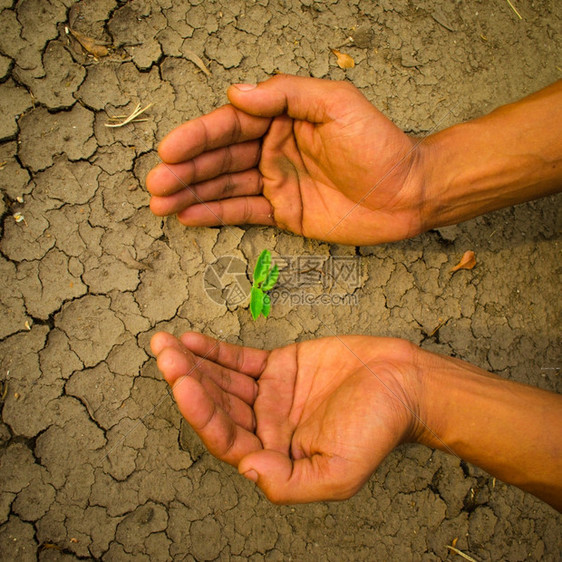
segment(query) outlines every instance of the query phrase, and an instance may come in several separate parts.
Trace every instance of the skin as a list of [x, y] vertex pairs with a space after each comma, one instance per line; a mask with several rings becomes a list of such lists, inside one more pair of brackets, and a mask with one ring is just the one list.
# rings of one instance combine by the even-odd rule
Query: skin
[[410, 403], [408, 387], [416, 348], [408, 342], [384, 338], [346, 337], [339, 340], [328, 338], [296, 344], [270, 351], [234, 346], [197, 333], [184, 333], [179, 340], [163, 331], [153, 337], [151, 345], [159, 367], [171, 387], [181, 413], [195, 430], [213, 455], [237, 468], [250, 479], [256, 480], [270, 500], [277, 503], [311, 502], [326, 499], [345, 499], [356, 493], [390, 451], [402, 441], [410, 440], [415, 426], [411, 412], [403, 406]]
[[[419, 141], [406, 136], [349, 84], [280, 75], [256, 86], [238, 85], [228, 89], [229, 105], [179, 126], [162, 141], [159, 151], [162, 161], [147, 177], [152, 211], [159, 216], [176, 215], [186, 227], [249, 223], [275, 225], [301, 235], [344, 244], [373, 244], [411, 237], [430, 228], [451, 224], [500, 208], [555, 193], [562, 188], [562, 81], [479, 119], [449, 128]], [[215, 456], [233, 465], [277, 504], [348, 498], [361, 487], [387, 454], [400, 443], [414, 441], [452, 453], [562, 509], [562, 433], [544, 429], [562, 427], [562, 397], [501, 379], [464, 362], [428, 353], [403, 340], [366, 337], [339, 337], [301, 343], [270, 351], [231, 346], [191, 332], [178, 339], [163, 332], [155, 334], [151, 344], [160, 369], [173, 390], [179, 409]]]
[[256, 483], [273, 503], [292, 503], [347, 499], [357, 492], [391, 450], [401, 443], [416, 442], [437, 448], [477, 464], [502, 480], [528, 490], [560, 510], [562, 506], [562, 438], [559, 432], [544, 429], [562, 427], [562, 397], [525, 385], [506, 381], [467, 363], [427, 352], [404, 340], [363, 336], [332, 337], [299, 343], [269, 351], [231, 345], [197, 333], [184, 333], [180, 339], [161, 331], [150, 342], [159, 368], [170, 385], [180, 411], [215, 457], [237, 467], [240, 473]]
[[[187, 226], [205, 226], [247, 223], [273, 225], [307, 237], [348, 244], [367, 244], [411, 237], [423, 230], [419, 208], [423, 189], [417, 173], [419, 151], [414, 150], [415, 142], [385, 117], [352, 86], [346, 83], [279, 76], [259, 86], [259, 98], [245, 99], [255, 91], [243, 92], [234, 85], [227, 91], [232, 104], [178, 127], [162, 141], [158, 152], [164, 162], [150, 172], [147, 178], [151, 210], [158, 216], [176, 214], [181, 223]], [[353, 215], [353, 220], [341, 220], [348, 213]]]
[[151, 196], [150, 209], [158, 216], [176, 215], [185, 226], [209, 226], [239, 224], [274, 225], [304, 236], [342, 244], [367, 245], [410, 238], [431, 228], [453, 224], [493, 210], [558, 192], [562, 181], [562, 138], [556, 124], [562, 122], [562, 80], [516, 103], [500, 108], [484, 117], [420, 139], [409, 138], [348, 83], [278, 75], [248, 90], [248, 85], [231, 86], [227, 93], [231, 103], [199, 118], [184, 123], [164, 138], [158, 150], [163, 162], [150, 172], [146, 181]]

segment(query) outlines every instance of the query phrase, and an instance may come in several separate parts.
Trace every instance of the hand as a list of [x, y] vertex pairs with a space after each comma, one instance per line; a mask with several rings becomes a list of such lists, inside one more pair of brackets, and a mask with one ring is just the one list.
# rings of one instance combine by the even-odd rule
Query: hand
[[415, 407], [410, 398], [416, 396], [414, 354], [418, 348], [403, 340], [356, 336], [322, 339], [295, 344], [271, 351], [266, 351], [227, 344], [197, 333], [184, 333], [179, 340], [161, 331], [153, 337], [151, 345], [160, 369], [171, 386], [180, 411], [214, 456], [237, 467], [241, 473], [258, 484], [272, 502], [293, 503], [347, 498], [356, 493], [390, 451], [398, 444], [411, 438], [415, 431]]
[[249, 90], [247, 85], [231, 86], [227, 92], [231, 103], [209, 114], [185, 123], [170, 133], [160, 144], [159, 153], [163, 162], [151, 171], [147, 178], [147, 187], [152, 196], [150, 205], [153, 212], [160, 216], [175, 214], [185, 226], [201, 226], [251, 223], [277, 226], [307, 237], [354, 245], [374, 244], [411, 237], [425, 230], [424, 218], [423, 149], [384, 116], [349, 83], [281, 75], [270, 79]]

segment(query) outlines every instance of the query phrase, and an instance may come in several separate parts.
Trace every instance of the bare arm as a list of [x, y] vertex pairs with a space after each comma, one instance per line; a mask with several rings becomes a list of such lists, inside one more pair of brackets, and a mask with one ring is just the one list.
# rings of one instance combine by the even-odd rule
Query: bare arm
[[500, 107], [488, 115], [466, 123], [454, 126], [427, 138], [422, 145], [427, 180], [425, 194], [424, 227], [428, 229], [457, 223], [497, 209], [556, 193], [562, 188], [562, 79], [552, 85], [515, 103]]
[[562, 396], [525, 385], [501, 379], [465, 362], [420, 351], [421, 375], [420, 417], [427, 426], [418, 428], [417, 440], [424, 444], [456, 455], [482, 468], [505, 482], [513, 484], [537, 496], [557, 509], [562, 511]]

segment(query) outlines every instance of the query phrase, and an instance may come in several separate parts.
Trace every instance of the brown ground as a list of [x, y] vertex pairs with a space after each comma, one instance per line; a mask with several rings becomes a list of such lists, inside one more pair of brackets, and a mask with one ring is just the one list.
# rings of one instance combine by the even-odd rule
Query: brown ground
[[[347, 502], [282, 508], [269, 504], [251, 484], [207, 454], [180, 418], [149, 354], [148, 343], [154, 330], [192, 328], [250, 345], [269, 346], [330, 334], [327, 325], [340, 332], [403, 336], [429, 349], [468, 360], [505, 377], [560, 392], [560, 198], [520, 206], [397, 244], [358, 249], [364, 272], [356, 306], [276, 306], [267, 322], [253, 323], [245, 306], [230, 310], [213, 303], [203, 291], [204, 266], [227, 254], [252, 262], [264, 247], [283, 255], [355, 255], [357, 250], [308, 241], [264, 227], [185, 230], [173, 219], [161, 220], [151, 215], [142, 181], [156, 159], [154, 147], [172, 126], [224, 103], [227, 84], [261, 80], [277, 71], [349, 80], [405, 130], [421, 135], [482, 113], [555, 81], [561, 74], [561, 10], [556, 0], [514, 1], [524, 19], [519, 20], [505, 0], [470, 2], [239, 0], [218, 1], [0, 0], [0, 200], [1, 226], [0, 374], [5, 390], [0, 431], [0, 557], [5, 560], [100, 558], [107, 560], [244, 560], [434, 560], [449, 557], [446, 546], [458, 537], [457, 547], [480, 560], [558, 560], [562, 546], [560, 515], [536, 499], [452, 457], [413, 445], [394, 451], [359, 494]], [[65, 34], [65, 25], [116, 47], [109, 56], [94, 60]], [[137, 104], [153, 103], [145, 122], [114, 129], [105, 128], [109, 115], [129, 114]], [[353, 56], [358, 66], [344, 73], [328, 48], [343, 45], [351, 34], [355, 44], [341, 49]], [[467, 248], [476, 251], [478, 267], [450, 276], [448, 271]], [[208, 77], [190, 60], [195, 52], [212, 71]]]

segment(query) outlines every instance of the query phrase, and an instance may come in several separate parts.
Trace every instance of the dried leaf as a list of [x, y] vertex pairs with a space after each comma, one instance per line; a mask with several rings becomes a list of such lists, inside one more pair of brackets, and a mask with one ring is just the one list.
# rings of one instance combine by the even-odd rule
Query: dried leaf
[[475, 255], [473, 251], [466, 251], [462, 257], [459, 263], [449, 271], [454, 272], [461, 269], [465, 269], [469, 270], [475, 267], [476, 263]]
[[190, 60], [208, 76], [212, 75], [203, 61], [197, 54], [190, 50], [187, 49], [183, 51], [184, 56]]
[[337, 58], [337, 63], [339, 67], [343, 69], [352, 68], [356, 65], [353, 59], [350, 55], [342, 53], [336, 49], [330, 49]]
[[[56, 550], [61, 550], [63, 549], [59, 546], [53, 543], [44, 542], [39, 546], [39, 550], [53, 549]], [[17, 394], [16, 398], [19, 398], [19, 394], [15, 393]]]
[[97, 58], [106, 56], [109, 54], [109, 50], [106, 46], [95, 40], [79, 32], [69, 28], [69, 31], [82, 46], [85, 50]]

